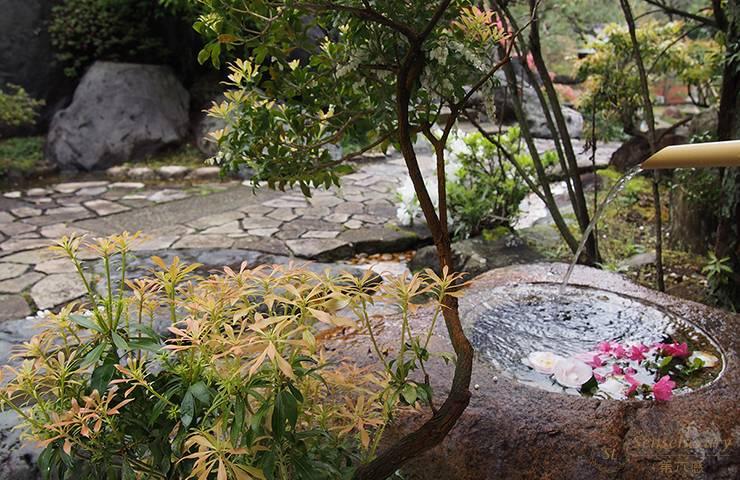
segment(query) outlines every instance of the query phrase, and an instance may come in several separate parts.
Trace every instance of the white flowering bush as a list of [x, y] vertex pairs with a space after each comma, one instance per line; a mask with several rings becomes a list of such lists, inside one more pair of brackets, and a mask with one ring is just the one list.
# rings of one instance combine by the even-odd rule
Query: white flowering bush
[[[446, 162], [445, 167], [447, 182], [448, 204], [450, 211], [450, 223], [454, 238], [462, 239], [479, 234], [482, 230], [512, 223], [518, 213], [519, 205], [528, 192], [528, 188], [511, 163], [501, 156], [498, 147], [486, 139], [478, 132], [466, 134], [458, 129], [451, 134], [446, 146]], [[401, 225], [410, 226], [421, 219], [421, 210], [411, 182], [408, 178], [397, 192], [398, 203], [397, 220]], [[520, 130], [515, 126], [495, 138], [503, 147], [513, 151], [519, 142]], [[533, 173], [532, 158], [526, 152], [520, 152], [514, 157], [528, 175]], [[546, 153], [543, 160], [549, 165], [555, 161], [553, 153]], [[437, 190], [429, 187], [433, 203], [438, 204]], [[426, 184], [430, 186], [437, 180], [433, 176], [425, 178]]]

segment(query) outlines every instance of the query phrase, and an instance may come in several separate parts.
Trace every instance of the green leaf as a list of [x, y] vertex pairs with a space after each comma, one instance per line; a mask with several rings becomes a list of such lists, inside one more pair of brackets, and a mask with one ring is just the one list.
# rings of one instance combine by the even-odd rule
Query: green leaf
[[198, 383], [194, 384], [189, 387], [188, 392], [194, 396], [197, 400], [204, 404], [208, 403], [210, 399], [210, 393], [208, 388], [203, 381]]
[[154, 353], [159, 353], [163, 350], [158, 340], [156, 340], [149, 338], [144, 337], [137, 339], [132, 339], [127, 342], [131, 350], [143, 350], [148, 351]]
[[69, 316], [72, 321], [78, 325], [84, 328], [95, 331], [99, 333], [103, 333], [103, 331], [93, 318], [83, 315], [74, 314]]
[[286, 418], [290, 425], [294, 429], [297, 422], [298, 412], [298, 403], [296, 399], [293, 395], [289, 390], [282, 390], [279, 395], [282, 396], [282, 401]]
[[193, 420], [195, 415], [195, 399], [193, 395], [188, 391], [184, 396], [180, 406], [180, 418], [182, 423], [185, 428], [189, 427]]
[[113, 342], [117, 349], [121, 350], [121, 351], [125, 352], [129, 351], [129, 346], [127, 342], [115, 331], [111, 331], [111, 335]]
[[88, 367], [98, 362], [102, 355], [107, 344], [103, 343], [100, 343], [87, 354], [84, 358], [81, 364], [81, 367], [84, 368]]
[[168, 404], [161, 399], [159, 399], [155, 404], [151, 411], [148, 419], [148, 423], [150, 426], [154, 424]]
[[202, 65], [203, 64], [208, 60], [210, 56], [210, 52], [207, 47], [203, 47], [198, 54], [197, 59], [198, 63]]
[[407, 404], [412, 405], [416, 402], [417, 398], [417, 392], [416, 387], [412, 384], [406, 384], [401, 391], [401, 395]]
[[238, 447], [240, 438], [242, 434], [245, 416], [245, 405], [244, 401], [241, 397], [237, 397], [233, 404], [233, 419], [230, 434], [230, 438], [233, 445]]
[[101, 393], [106, 391], [109, 383], [113, 376], [116, 370], [115, 368], [115, 364], [111, 362], [106, 362], [96, 368], [93, 372], [90, 379], [90, 386], [91, 390], [96, 390]]
[[272, 416], [271, 421], [271, 425], [273, 433], [276, 439], [282, 438], [285, 428], [285, 420], [284, 407], [282, 403], [282, 396], [278, 392], [273, 408]]
[[52, 460], [54, 456], [54, 448], [51, 444], [42, 451], [37, 460], [37, 465], [41, 474], [43, 479], [46, 480], [50, 478], [51, 468], [52, 464]]
[[663, 369], [667, 367], [671, 362], [673, 359], [673, 357], [671, 356], [667, 356], [662, 359], [662, 361], [658, 364], [659, 369]]

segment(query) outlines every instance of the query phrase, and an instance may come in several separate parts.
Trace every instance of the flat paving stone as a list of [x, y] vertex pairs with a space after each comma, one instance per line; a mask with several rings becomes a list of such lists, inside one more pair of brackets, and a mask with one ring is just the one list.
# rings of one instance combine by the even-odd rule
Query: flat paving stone
[[179, 235], [159, 235], [155, 236], [145, 236], [131, 247], [134, 252], [144, 251], [152, 251], [163, 250], [169, 248], [177, 241], [181, 238]]
[[253, 216], [249, 216], [243, 219], [241, 223], [243, 228], [246, 230], [275, 228], [279, 227], [282, 223], [282, 221], [271, 218], [265, 217]]
[[31, 288], [30, 295], [39, 309], [50, 309], [78, 298], [84, 295], [86, 291], [84, 286], [77, 274], [52, 274], [42, 279]]
[[58, 258], [60, 259], [48, 260], [43, 262], [35, 265], [35, 270], [46, 274], [67, 273], [72, 273], [76, 271], [75, 267], [71, 260], [64, 258]]
[[248, 234], [260, 237], [271, 237], [280, 230], [276, 228], [258, 228], [256, 229], [248, 229], [247, 232]]
[[2, 306], [0, 309], [0, 321], [14, 320], [23, 319], [32, 313], [28, 304], [24, 298], [20, 295], [0, 295], [0, 305]]
[[157, 178], [157, 174], [151, 168], [147, 167], [135, 167], [128, 170], [128, 176], [133, 179], [140, 180], [153, 180]]
[[266, 215], [267, 217], [278, 220], [283, 221], [290, 221], [299, 218], [297, 214], [293, 212], [293, 210], [289, 208], [277, 208]]
[[110, 184], [109, 189], [121, 189], [130, 190], [141, 189], [145, 187], [145, 184], [140, 182], [117, 182]]
[[250, 236], [242, 238], [239, 238], [235, 240], [233, 247], [241, 249], [250, 250], [278, 255], [290, 255], [291, 252], [284, 242], [274, 238], [268, 238]]
[[[239, 207], [239, 211], [249, 214], [255, 214], [255, 216], [264, 215], [269, 214], [277, 209], [274, 207], [267, 207], [261, 204], [250, 204], [252, 205], [247, 205]], [[288, 208], [283, 210], [290, 210]]]
[[352, 247], [346, 242], [335, 239], [297, 239], [286, 241], [286, 244], [293, 254], [299, 257], [329, 261], [339, 258], [347, 257], [352, 254]]
[[43, 274], [36, 272], [29, 272], [17, 278], [1, 281], [0, 282], [0, 293], [20, 293], [44, 277]]
[[33, 217], [38, 216], [42, 214], [42, 210], [31, 207], [20, 207], [10, 210], [11, 214], [18, 218], [22, 218]]
[[32, 197], [36, 197], [50, 195], [51, 191], [45, 188], [32, 188], [26, 191], [26, 196]]
[[308, 231], [301, 236], [301, 238], [329, 239], [335, 238], [339, 235], [340, 231]]
[[104, 194], [108, 189], [104, 185], [100, 187], [91, 187], [83, 188], [77, 191], [75, 195], [82, 196], [98, 196]]
[[83, 188], [90, 188], [106, 186], [110, 183], [106, 181], [87, 181], [85, 182], [72, 182], [62, 183], [58, 184], [53, 187], [57, 192], [62, 193], [73, 193]]
[[211, 227], [202, 231], [202, 234], [217, 234], [224, 235], [229, 234], [242, 233], [243, 231], [238, 220], [237, 220], [218, 226]]
[[50, 260], [57, 259], [61, 256], [59, 254], [47, 248], [43, 248], [15, 253], [2, 257], [2, 261], [5, 262], [19, 263], [33, 265]]
[[203, 249], [226, 248], [231, 248], [235, 240], [222, 235], [204, 235], [194, 234], [192, 235], [186, 235], [176, 242], [172, 247], [176, 249], [183, 248], [198, 248]]
[[39, 227], [22, 222], [17, 221], [10, 223], [4, 223], [0, 224], [0, 232], [8, 236], [14, 236], [34, 231]]
[[364, 207], [363, 203], [346, 201], [345, 203], [340, 204], [333, 208], [334, 213], [359, 214], [364, 213]]
[[272, 200], [262, 203], [263, 207], [284, 208], [304, 208], [308, 206], [307, 202], [304, 200], [288, 198], [288, 199], [280, 198]]
[[0, 250], [11, 252], [15, 252], [35, 249], [41, 247], [50, 246], [51, 242], [47, 239], [11, 239], [0, 244]]
[[343, 213], [334, 213], [322, 218], [324, 219], [322, 220], [333, 223], [342, 223], [346, 222], [349, 218], [349, 214]]
[[130, 208], [111, 201], [100, 199], [89, 201], [84, 203], [85, 207], [86, 207], [101, 216], [111, 215], [111, 214], [123, 212], [129, 210]]
[[190, 168], [184, 166], [176, 165], [170, 165], [157, 168], [156, 172], [162, 179], [169, 180], [182, 178], [186, 176], [189, 172]]
[[190, 194], [184, 191], [180, 190], [165, 189], [156, 192], [146, 197], [147, 200], [156, 203], [163, 203], [186, 198], [190, 196]]
[[41, 236], [50, 239], [57, 239], [63, 236], [68, 236], [73, 233], [80, 235], [88, 233], [88, 232], [78, 227], [70, 226], [65, 223], [57, 223], [49, 225], [41, 227], [40, 232]]
[[28, 269], [28, 265], [13, 263], [0, 263], [0, 280], [5, 280], [15, 278], [21, 275]]
[[355, 219], [353, 219], [348, 221], [343, 224], [346, 228], [351, 229], [357, 229], [362, 228], [363, 224], [363, 222], [359, 220]]

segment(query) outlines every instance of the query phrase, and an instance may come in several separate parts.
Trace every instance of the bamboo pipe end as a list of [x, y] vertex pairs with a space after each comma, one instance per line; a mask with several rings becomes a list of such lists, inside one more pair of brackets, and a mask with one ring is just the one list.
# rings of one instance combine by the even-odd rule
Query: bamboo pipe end
[[641, 164], [642, 169], [700, 168], [721, 167], [740, 167], [740, 140], [713, 142], [696, 144], [678, 145], [666, 147], [654, 154]]

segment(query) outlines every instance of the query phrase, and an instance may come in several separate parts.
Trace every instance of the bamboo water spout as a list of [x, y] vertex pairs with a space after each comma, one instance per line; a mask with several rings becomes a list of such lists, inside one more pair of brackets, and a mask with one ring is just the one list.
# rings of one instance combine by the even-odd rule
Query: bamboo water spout
[[719, 167], [740, 167], [740, 140], [733, 141], [715, 142], [671, 146], [664, 148], [653, 155], [640, 165], [642, 169], [698, 168]]

